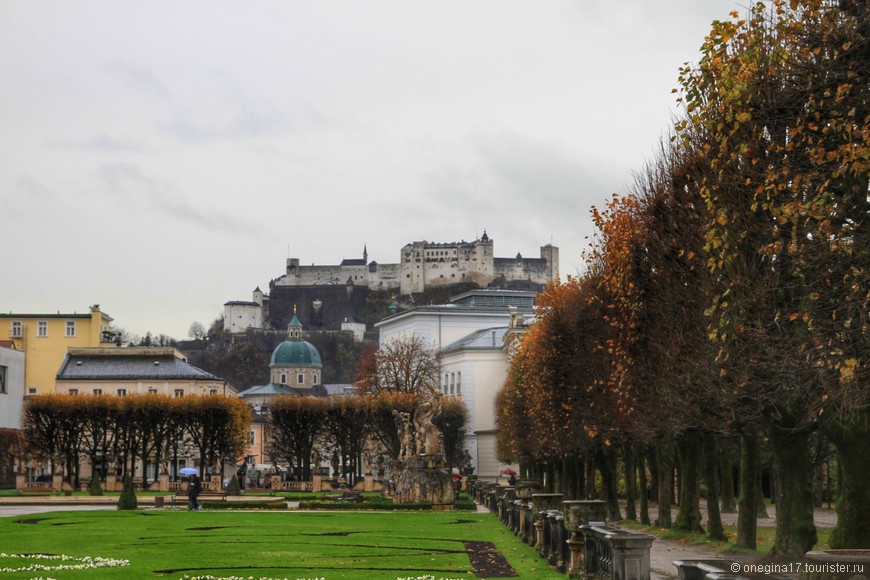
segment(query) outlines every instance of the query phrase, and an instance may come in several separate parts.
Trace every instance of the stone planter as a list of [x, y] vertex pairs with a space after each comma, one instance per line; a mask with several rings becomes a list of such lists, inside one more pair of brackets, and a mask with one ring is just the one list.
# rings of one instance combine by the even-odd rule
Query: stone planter
[[517, 498], [527, 500], [531, 499], [532, 495], [539, 492], [542, 487], [540, 480], [534, 479], [525, 479], [520, 481], [515, 485]]
[[557, 511], [561, 510], [563, 494], [547, 493], [548, 494], [536, 493], [531, 496], [533, 510], [536, 515], [541, 512], [551, 510]]
[[607, 509], [606, 502], [602, 500], [568, 500], [562, 502], [562, 508], [565, 518], [565, 528], [572, 533], [579, 533], [581, 526], [593, 521], [598, 521], [602, 522], [606, 521]]
[[806, 563], [800, 574], [801, 580], [865, 580], [870, 579], [870, 550], [864, 549], [855, 549], [853, 550], [828, 550], [807, 552], [805, 556]]

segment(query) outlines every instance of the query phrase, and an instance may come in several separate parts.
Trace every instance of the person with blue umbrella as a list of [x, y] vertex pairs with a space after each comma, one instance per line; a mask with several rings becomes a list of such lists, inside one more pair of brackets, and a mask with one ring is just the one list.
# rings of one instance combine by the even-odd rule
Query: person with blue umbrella
[[192, 468], [184, 468], [180, 472], [189, 471], [184, 475], [189, 475], [188, 497], [190, 504], [189, 510], [193, 511], [200, 510], [201, 507], [197, 499], [202, 490], [202, 483], [196, 470]]

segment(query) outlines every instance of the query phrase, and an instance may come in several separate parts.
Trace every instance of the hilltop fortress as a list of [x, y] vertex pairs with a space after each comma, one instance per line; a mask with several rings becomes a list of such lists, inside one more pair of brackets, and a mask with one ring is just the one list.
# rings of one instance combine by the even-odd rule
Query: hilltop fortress
[[257, 288], [253, 294], [253, 301], [231, 301], [224, 304], [224, 329], [232, 333], [242, 333], [250, 329], [283, 329], [297, 305], [300, 319], [311, 330], [338, 330], [355, 323], [354, 319], [364, 309], [368, 292], [386, 292], [399, 296], [413, 296], [435, 287], [466, 283], [475, 284], [480, 288], [493, 287], [540, 291], [546, 283], [559, 277], [559, 249], [551, 244], [540, 247], [540, 258], [525, 258], [519, 253], [513, 258], [495, 258], [493, 241], [485, 231], [473, 242], [438, 243], [423, 241], [409, 243], [401, 248], [399, 263], [382, 264], [370, 259], [365, 247], [361, 259], [346, 259], [336, 265], [301, 265], [299, 258], [287, 258], [285, 273], [270, 282], [269, 296]]
[[485, 231], [480, 238], [472, 242], [436, 243], [423, 241], [408, 243], [400, 250], [400, 263], [382, 264], [375, 261], [369, 262], [366, 248], [361, 259], [345, 259], [339, 265], [301, 266], [298, 258], [288, 258], [286, 266], [286, 273], [272, 282], [271, 286], [312, 286], [354, 284], [380, 291], [397, 291], [401, 296], [419, 293], [430, 287], [472, 281], [483, 288], [494, 283], [524, 281], [539, 286], [559, 277], [558, 262], [558, 248], [551, 245], [541, 246], [539, 258], [524, 258], [519, 254], [514, 258], [494, 258], [494, 244]]

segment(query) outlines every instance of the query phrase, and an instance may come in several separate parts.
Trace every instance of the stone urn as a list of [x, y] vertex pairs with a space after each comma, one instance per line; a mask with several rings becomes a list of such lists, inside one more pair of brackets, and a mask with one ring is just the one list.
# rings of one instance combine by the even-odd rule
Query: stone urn
[[541, 481], [537, 479], [522, 479], [515, 485], [516, 491], [516, 495], [518, 499], [530, 500], [533, 494], [538, 493], [542, 487]]
[[531, 498], [532, 502], [532, 509], [535, 516], [541, 512], [551, 510], [556, 511], [560, 511], [562, 507], [562, 502], [563, 494], [549, 493], [534, 493]]
[[565, 518], [564, 523], [566, 529], [571, 532], [576, 533], [580, 533], [580, 526], [593, 522], [605, 522], [607, 513], [607, 505], [605, 501], [601, 500], [567, 500], [562, 503], [562, 509]]
[[800, 580], [870, 580], [870, 549], [843, 549], [841, 550], [832, 550], [812, 551], [805, 553], [805, 564], [800, 573]]

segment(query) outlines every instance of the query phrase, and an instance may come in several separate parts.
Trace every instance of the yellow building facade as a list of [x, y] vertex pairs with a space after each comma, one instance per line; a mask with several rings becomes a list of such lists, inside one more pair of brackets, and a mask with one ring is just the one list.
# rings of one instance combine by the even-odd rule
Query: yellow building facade
[[47, 394], [56, 392], [56, 375], [70, 347], [89, 347], [112, 346], [109, 326], [113, 319], [101, 311], [98, 304], [90, 307], [88, 313], [24, 314], [4, 313], [0, 314], [0, 337], [7, 337], [13, 341], [14, 349], [25, 352], [24, 395]]

